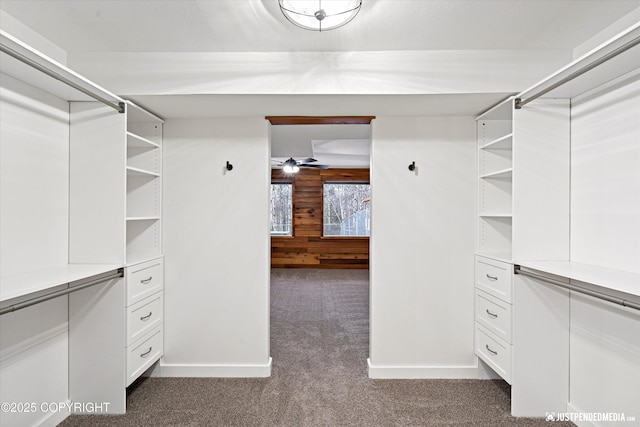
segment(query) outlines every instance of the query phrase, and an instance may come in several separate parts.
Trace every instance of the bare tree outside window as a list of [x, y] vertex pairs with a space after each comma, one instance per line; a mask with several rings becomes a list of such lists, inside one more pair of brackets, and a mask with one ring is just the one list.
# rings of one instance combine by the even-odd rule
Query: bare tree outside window
[[272, 236], [292, 236], [292, 183], [272, 183], [271, 186], [270, 213], [270, 232]]
[[370, 187], [369, 183], [332, 183], [326, 182], [324, 185], [324, 198], [323, 215], [324, 219], [323, 230], [324, 236], [370, 236]]

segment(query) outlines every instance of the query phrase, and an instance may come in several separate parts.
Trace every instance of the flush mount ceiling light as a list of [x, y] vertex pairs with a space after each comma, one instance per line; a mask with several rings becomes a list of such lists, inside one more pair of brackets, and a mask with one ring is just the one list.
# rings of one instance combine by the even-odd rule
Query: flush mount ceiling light
[[316, 31], [326, 31], [341, 27], [351, 21], [358, 14], [363, 0], [278, 0], [281, 11], [288, 20], [295, 25], [304, 29]]

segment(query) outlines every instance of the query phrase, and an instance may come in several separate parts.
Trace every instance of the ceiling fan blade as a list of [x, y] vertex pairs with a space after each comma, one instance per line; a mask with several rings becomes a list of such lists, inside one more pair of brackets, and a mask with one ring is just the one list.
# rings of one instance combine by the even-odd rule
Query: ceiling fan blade
[[302, 167], [315, 168], [325, 169], [329, 169], [330, 166], [328, 165], [323, 165], [305, 164], [301, 164], [298, 166]]
[[297, 160], [298, 164], [306, 163], [310, 163], [317, 162], [317, 160], [313, 158], [304, 158], [306, 159]]

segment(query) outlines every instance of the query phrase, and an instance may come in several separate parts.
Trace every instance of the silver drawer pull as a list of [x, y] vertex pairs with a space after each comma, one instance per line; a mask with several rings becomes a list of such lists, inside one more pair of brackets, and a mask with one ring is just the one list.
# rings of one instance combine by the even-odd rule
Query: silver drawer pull
[[140, 357], [143, 358], [147, 356], [151, 353], [152, 349], [152, 347], [149, 347], [148, 351], [147, 351], [144, 353], [140, 354]]
[[498, 277], [496, 276], [492, 276], [487, 273], [486, 276], [489, 280], [498, 280]]
[[487, 309], [486, 308], [486, 313], [490, 316], [494, 318], [497, 318], [498, 316], [498, 314], [495, 314], [491, 312]]
[[152, 312], [150, 311], [148, 315], [140, 317], [140, 320], [145, 321], [151, 317], [152, 316]]
[[488, 351], [493, 354], [496, 355], [498, 354], [498, 352], [491, 349], [488, 345], [487, 343], [485, 346]]
[[143, 284], [147, 284], [152, 281], [152, 276], [150, 276], [146, 279], [139, 280], [141, 281], [139, 282]]

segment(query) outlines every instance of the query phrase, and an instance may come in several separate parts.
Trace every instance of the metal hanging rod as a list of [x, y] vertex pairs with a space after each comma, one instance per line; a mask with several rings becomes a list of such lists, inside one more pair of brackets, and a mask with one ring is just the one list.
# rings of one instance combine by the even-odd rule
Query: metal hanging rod
[[97, 100], [121, 113], [125, 113], [125, 105], [124, 101], [114, 102], [91, 90], [82, 86], [68, 78], [46, 67], [34, 60], [30, 58], [2, 43], [0, 46], [0, 51], [1, 51], [22, 62], [55, 79]]
[[12, 312], [37, 304], [87, 288], [116, 278], [124, 277], [124, 269], [120, 267], [115, 273], [85, 282], [78, 285], [53, 292], [2, 308], [0, 310], [0, 315]]
[[522, 266], [516, 265], [514, 267], [514, 273], [544, 281], [551, 284], [573, 291], [588, 295], [600, 299], [637, 310], [640, 310], [640, 304], [595, 291], [553, 279], [541, 274], [534, 273], [527, 270], [522, 270]]
[[515, 98], [514, 103], [515, 109], [520, 109], [525, 105], [540, 97], [557, 88], [604, 63], [624, 52], [632, 48], [640, 43], [640, 36], [638, 36], [608, 53], [594, 62], [590, 63], [568, 75], [557, 82], [543, 89], [541, 89], [537, 92], [524, 99], [519, 97]]

